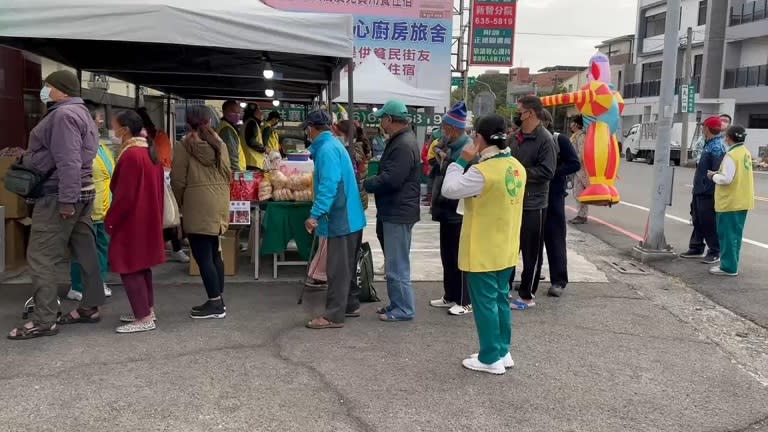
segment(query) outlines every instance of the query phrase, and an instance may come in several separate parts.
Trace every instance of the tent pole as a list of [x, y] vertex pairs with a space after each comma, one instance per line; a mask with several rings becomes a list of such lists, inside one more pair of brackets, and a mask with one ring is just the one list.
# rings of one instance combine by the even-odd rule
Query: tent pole
[[328, 81], [327, 86], [326, 92], [327, 102], [327, 109], [329, 113], [332, 113], [331, 102], [331, 97], [330, 92], [332, 84], [332, 79]]
[[139, 85], [135, 85], [134, 100], [134, 108], [137, 109], [140, 107], [140, 94], [141, 90]]
[[166, 130], [169, 136], [173, 136], [175, 141], [175, 134], [176, 136], [175, 130], [171, 131], [171, 96], [167, 94], [166, 104], [167, 102], [166, 109]]
[[354, 60], [350, 59], [348, 62], [348, 111], [349, 119], [351, 126], [348, 133], [348, 144], [351, 148], [354, 142], [354, 138], [356, 133], [356, 129], [353, 122], [354, 120], [353, 80], [353, 73], [355, 65]]

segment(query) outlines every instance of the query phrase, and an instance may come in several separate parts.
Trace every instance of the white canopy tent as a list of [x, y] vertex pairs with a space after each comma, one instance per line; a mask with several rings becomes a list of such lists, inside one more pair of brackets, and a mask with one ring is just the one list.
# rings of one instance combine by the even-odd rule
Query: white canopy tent
[[[217, 99], [231, 97], [264, 98], [264, 88], [273, 89], [282, 100], [312, 101], [332, 79], [334, 72], [346, 65], [353, 52], [352, 17], [338, 14], [285, 12], [273, 9], [256, 0], [230, 0], [226, 2], [203, 0], [4, 0], [0, 2], [0, 44], [22, 49], [83, 70], [106, 74], [133, 83], [184, 97]], [[274, 81], [265, 85], [262, 73], [268, 63], [275, 72]]]
[[[382, 104], [391, 99], [397, 99], [409, 106], [416, 107], [428, 107], [443, 108], [443, 97], [439, 92], [432, 90], [419, 89], [411, 86], [394, 76], [376, 56], [368, 56], [360, 65], [355, 67], [353, 74], [354, 80], [353, 88], [354, 92], [354, 102], [360, 104]], [[348, 103], [348, 97], [347, 74], [342, 74], [340, 96], [333, 101], [339, 103]]]

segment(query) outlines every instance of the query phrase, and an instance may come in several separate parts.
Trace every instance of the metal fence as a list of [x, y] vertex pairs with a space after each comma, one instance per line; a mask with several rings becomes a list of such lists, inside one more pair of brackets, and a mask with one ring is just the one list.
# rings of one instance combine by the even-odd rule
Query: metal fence
[[763, 65], [727, 69], [725, 70], [725, 74], [723, 86], [724, 89], [741, 88], [751, 87], [768, 86], [768, 64]]
[[[660, 95], [660, 88], [661, 80], [654, 80], [644, 82], [625, 84], [622, 95], [625, 99], [628, 98], [656, 97]], [[677, 78], [675, 82], [675, 94], [679, 94], [680, 86], [686, 83], [683, 78]], [[696, 87], [698, 92], [700, 88], [700, 76], [695, 76], [691, 81]]]
[[756, 1], [746, 2], [740, 7], [730, 7], [730, 16], [729, 25], [734, 26], [753, 22], [763, 20], [768, 18], [768, 0], [754, 0]]

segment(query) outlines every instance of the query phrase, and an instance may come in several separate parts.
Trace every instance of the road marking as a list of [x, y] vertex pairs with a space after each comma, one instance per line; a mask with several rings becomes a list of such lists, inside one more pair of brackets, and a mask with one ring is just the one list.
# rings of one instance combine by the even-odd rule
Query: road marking
[[[755, 200], [764, 202], [768, 202], [768, 197], [764, 197], [755, 195]], [[690, 184], [686, 184], [685, 186], [692, 189], [694, 187]]]
[[[596, 222], [624, 235], [630, 238], [639, 242], [643, 240], [643, 237], [626, 230], [622, 228], [600, 219], [593, 216], [589, 216], [588, 219], [592, 221]], [[571, 206], [566, 206], [566, 209], [576, 214], [579, 211], [577, 209]]]
[[[768, 244], [763, 243], [759, 242], [743, 237], [742, 240], [745, 243], [765, 249], [768, 249]], [[650, 209], [639, 205], [623, 201], [620, 204], [648, 212], [650, 211]], [[666, 214], [665, 216], [670, 219], [678, 222], [686, 224], [690, 224], [689, 220], [678, 217], [670, 214]]]

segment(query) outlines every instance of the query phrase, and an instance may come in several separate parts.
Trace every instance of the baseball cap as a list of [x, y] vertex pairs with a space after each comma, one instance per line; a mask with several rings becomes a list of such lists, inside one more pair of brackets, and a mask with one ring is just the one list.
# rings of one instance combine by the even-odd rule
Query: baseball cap
[[303, 130], [309, 126], [322, 126], [320, 125], [330, 126], [333, 122], [332, 116], [326, 111], [322, 110], [317, 110], [310, 112], [302, 124], [301, 127]]
[[380, 118], [386, 115], [393, 117], [400, 118], [407, 118], [408, 112], [406, 105], [402, 102], [398, 100], [390, 100], [380, 109], [374, 113], [375, 118]]
[[702, 124], [713, 132], [718, 133], [722, 130], [722, 122], [719, 116], [714, 116], [707, 118]]

